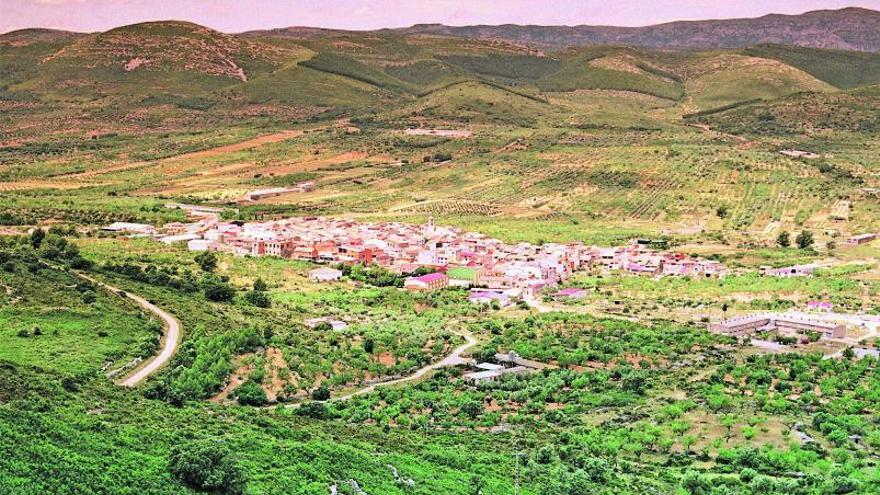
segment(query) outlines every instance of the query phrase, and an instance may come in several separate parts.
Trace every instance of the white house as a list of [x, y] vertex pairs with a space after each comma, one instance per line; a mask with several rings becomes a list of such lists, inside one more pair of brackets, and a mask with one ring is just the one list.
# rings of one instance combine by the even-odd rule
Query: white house
[[315, 269], [308, 272], [309, 279], [315, 282], [327, 282], [340, 280], [343, 274], [342, 271], [327, 267], [323, 267]]

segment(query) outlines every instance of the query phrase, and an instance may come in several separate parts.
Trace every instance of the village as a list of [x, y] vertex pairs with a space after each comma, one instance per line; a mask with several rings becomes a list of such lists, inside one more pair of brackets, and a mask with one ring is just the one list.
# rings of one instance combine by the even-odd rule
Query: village
[[[165, 207], [184, 209], [193, 222], [171, 222], [158, 229], [150, 225], [117, 222], [106, 227], [107, 231], [154, 238], [165, 244], [186, 243], [189, 250], [225, 252], [237, 256], [270, 256], [321, 264], [307, 273], [314, 283], [332, 283], [345, 278], [341, 265], [377, 266], [404, 277], [403, 290], [418, 292], [436, 291], [449, 287], [469, 288], [468, 299], [473, 304], [503, 308], [519, 303], [544, 310], [539, 300], [548, 296], [558, 301], [574, 301], [586, 297], [586, 289], [563, 285], [571, 276], [580, 271], [621, 272], [636, 276], [661, 277], [700, 277], [723, 278], [732, 272], [722, 263], [677, 252], [652, 249], [649, 241], [635, 240], [618, 247], [587, 246], [581, 243], [509, 244], [483, 234], [437, 225], [432, 216], [422, 225], [393, 222], [360, 222], [355, 220], [319, 217], [294, 217], [261, 222], [221, 221], [219, 209], [173, 203]], [[811, 301], [805, 313], [794, 314], [778, 313], [747, 314], [708, 324], [710, 331], [749, 340], [755, 345], [777, 353], [787, 351], [786, 340], [803, 345], [815, 340], [859, 348], [857, 340], [847, 336], [847, 325], [841, 324], [841, 319], [851, 326], [869, 330], [869, 335], [876, 335], [877, 322], [864, 315], [831, 313], [831, 304], [826, 301]], [[777, 268], [761, 267], [760, 275], [772, 277], [808, 277], [824, 265], [815, 263]], [[311, 327], [325, 323], [336, 329], [345, 327], [345, 322], [319, 318], [306, 322]], [[752, 337], [769, 332], [784, 336], [771, 343]], [[847, 243], [858, 244], [877, 237], [874, 233], [851, 238]]]
[[[272, 256], [329, 265], [311, 270], [308, 277], [317, 282], [329, 282], [341, 279], [343, 272], [331, 265], [350, 264], [375, 265], [401, 275], [415, 274], [418, 270], [431, 272], [406, 278], [403, 289], [414, 291], [431, 291], [451, 286], [470, 288], [472, 302], [494, 303], [505, 306], [516, 300], [536, 298], [543, 290], [559, 285], [580, 269], [595, 268], [656, 277], [669, 276], [724, 277], [729, 270], [721, 263], [680, 253], [652, 250], [646, 242], [633, 241], [623, 246], [607, 248], [585, 245], [581, 243], [509, 244], [482, 234], [436, 225], [432, 217], [423, 225], [399, 223], [365, 223], [352, 220], [315, 217], [290, 218], [263, 222], [221, 222], [217, 211], [184, 205], [169, 205], [184, 208], [196, 221], [189, 223], [172, 222], [158, 229], [146, 224], [113, 223], [103, 230], [153, 237], [164, 243], [186, 243], [191, 251], [218, 251], [240, 256]], [[561, 297], [575, 295], [560, 292]]]

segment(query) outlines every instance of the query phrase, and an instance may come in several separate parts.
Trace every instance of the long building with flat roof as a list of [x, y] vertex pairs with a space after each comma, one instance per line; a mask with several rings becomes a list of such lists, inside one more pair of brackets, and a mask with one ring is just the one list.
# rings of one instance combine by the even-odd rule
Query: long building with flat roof
[[842, 338], [846, 336], [846, 325], [801, 317], [784, 313], [763, 313], [729, 319], [722, 322], [711, 324], [709, 328], [712, 332], [738, 337], [743, 337], [764, 330], [774, 330], [784, 333], [793, 334], [797, 333], [816, 332], [820, 333], [823, 338]]

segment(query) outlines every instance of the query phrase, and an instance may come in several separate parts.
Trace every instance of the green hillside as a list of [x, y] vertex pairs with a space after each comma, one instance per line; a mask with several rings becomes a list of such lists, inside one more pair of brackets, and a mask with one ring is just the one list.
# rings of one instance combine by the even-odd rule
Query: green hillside
[[733, 134], [798, 135], [832, 131], [861, 132], [873, 134], [880, 132], [880, 96], [875, 89], [868, 88], [851, 92], [831, 93], [808, 93], [792, 95], [775, 101], [754, 103], [698, 118], [703, 121]]
[[394, 117], [411, 119], [482, 124], [492, 123], [530, 126], [541, 120], [545, 120], [559, 114], [561, 109], [556, 107], [539, 97], [526, 93], [509, 89], [484, 82], [468, 81], [450, 85], [431, 92], [391, 113]]
[[832, 50], [775, 45], [761, 45], [744, 50], [745, 55], [774, 59], [800, 69], [822, 80], [839, 88], [848, 89], [880, 83], [880, 54], [854, 51]]
[[542, 77], [536, 82], [542, 90], [561, 92], [583, 89], [600, 89], [630, 91], [672, 100], [683, 98], [684, 92], [678, 81], [666, 76], [659, 75], [661, 70], [645, 70], [649, 66], [640, 55], [627, 49], [598, 48], [567, 58], [558, 70]]
[[168, 21], [133, 25], [79, 38], [40, 59], [38, 66], [33, 78], [16, 85], [11, 89], [36, 91], [55, 97], [71, 97], [92, 98], [107, 95], [127, 96], [161, 92], [196, 94], [215, 90], [272, 70], [292, 54], [290, 50], [238, 39], [194, 24]]

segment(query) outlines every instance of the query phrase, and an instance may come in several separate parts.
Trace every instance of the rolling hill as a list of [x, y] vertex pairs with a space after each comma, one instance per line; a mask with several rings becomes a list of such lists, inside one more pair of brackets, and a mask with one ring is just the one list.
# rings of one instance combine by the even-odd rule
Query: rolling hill
[[[84, 34], [38, 29], [17, 31], [0, 36], [0, 97], [17, 113], [3, 120], [13, 127], [50, 106], [68, 130], [83, 126], [83, 119], [70, 119], [72, 108], [90, 101], [91, 112], [82, 118], [115, 129], [124, 120], [126, 129], [177, 127], [193, 119], [236, 119], [246, 115], [291, 119], [388, 113], [384, 117], [530, 125], [551, 118], [572, 122], [610, 122], [654, 128], [670, 118], [756, 101], [768, 101], [799, 93], [827, 93], [873, 84], [880, 80], [880, 54], [765, 44], [742, 49], [668, 50], [627, 46], [671, 43], [621, 37], [578, 39], [583, 42], [609, 40], [619, 44], [569, 47], [530, 44], [542, 40], [531, 36], [512, 36], [518, 29], [501, 26], [486, 30], [423, 28], [354, 32], [309, 28], [287, 28], [230, 35], [188, 22], [162, 21], [119, 27], [103, 33]], [[784, 32], [831, 28], [852, 17], [858, 17], [846, 39], [864, 41], [847, 45], [867, 49], [872, 35], [861, 35], [858, 27], [874, 18], [872, 13], [848, 9], [760, 21], [791, 24]], [[678, 23], [663, 29], [691, 36], [700, 23]], [[725, 23], [749, 33], [750, 22], [736, 20]], [[43, 123], [25, 127], [36, 133], [53, 126]], [[575, 42], [575, 38], [559, 36], [559, 44]], [[622, 119], [611, 114], [620, 107]], [[751, 41], [744, 33], [738, 40]], [[582, 28], [552, 28], [577, 31]]]
[[[131, 25], [92, 35], [65, 37], [68, 43], [40, 58], [31, 58], [33, 78], [9, 88], [59, 95], [90, 97], [112, 94], [126, 94], [154, 92], [196, 93], [211, 90], [242, 81], [280, 65], [289, 54], [289, 50], [245, 40], [190, 23], [175, 21], [166, 21]], [[45, 36], [37, 35], [29, 38], [39, 40]]]

